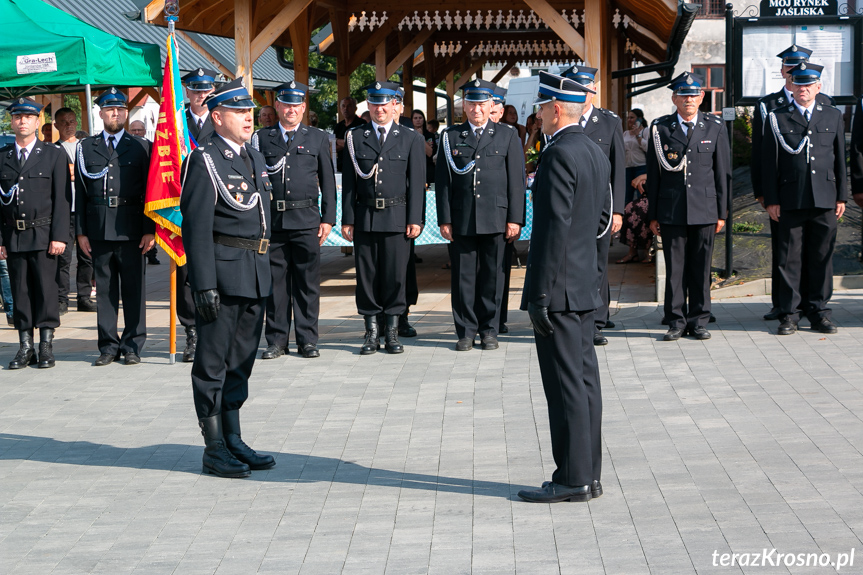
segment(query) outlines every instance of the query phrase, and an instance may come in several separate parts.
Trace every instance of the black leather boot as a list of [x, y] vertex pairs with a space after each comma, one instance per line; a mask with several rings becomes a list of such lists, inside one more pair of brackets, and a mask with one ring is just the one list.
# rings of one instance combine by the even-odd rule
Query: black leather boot
[[404, 353], [404, 346], [398, 341], [399, 321], [400, 316], [396, 315], [386, 315], [385, 347], [388, 353], [395, 354]]
[[186, 329], [186, 346], [183, 352], [183, 362], [193, 362], [195, 357], [197, 340], [197, 331], [195, 326], [188, 326]]
[[368, 355], [376, 353], [380, 346], [378, 325], [376, 316], [369, 315], [371, 316], [364, 316], [365, 326], [365, 339], [361, 349], [361, 355]]
[[203, 472], [227, 478], [243, 478], [251, 475], [249, 466], [237, 459], [228, 449], [224, 441], [222, 425], [222, 415], [219, 414], [205, 418], [198, 419], [206, 445], [203, 455]]
[[55, 359], [53, 353], [53, 348], [54, 328], [40, 328], [39, 364], [38, 365], [39, 368], [51, 368], [55, 366]]
[[241, 435], [239, 415], [239, 410], [222, 411], [222, 421], [225, 443], [231, 453], [240, 461], [246, 464], [253, 470], [261, 470], [271, 468], [275, 466], [274, 458], [270, 455], [260, 455], [243, 442]]
[[401, 337], [417, 337], [417, 332], [415, 328], [411, 326], [408, 320], [409, 312], [409, 308], [407, 308], [403, 314], [399, 316], [398, 329], [398, 335]]
[[20, 345], [19, 350], [14, 358], [9, 365], [9, 370], [21, 369], [29, 365], [37, 363], [37, 359], [34, 347], [32, 330], [22, 330], [18, 332]]

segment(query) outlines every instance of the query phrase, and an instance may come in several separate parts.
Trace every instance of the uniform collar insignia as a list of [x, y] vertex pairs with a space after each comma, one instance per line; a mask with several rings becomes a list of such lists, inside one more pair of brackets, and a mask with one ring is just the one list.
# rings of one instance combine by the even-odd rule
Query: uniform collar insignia
[[594, 123], [598, 123], [598, 117], [594, 115], [592, 116], [592, 120]]
[[671, 124], [671, 128], [673, 129], [676, 128], [677, 124], [678, 123], [674, 122]]
[[464, 138], [468, 136], [468, 132], [467, 131], [463, 131], [460, 136]]
[[364, 136], [367, 137], [370, 135], [370, 131], [369, 130], [365, 130], [364, 132]]
[[779, 104], [783, 104], [784, 102], [784, 97], [780, 96], [778, 100], [777, 101]]
[[795, 105], [790, 105], [788, 108], [789, 111], [793, 111], [795, 107], [793, 106]]
[[234, 155], [233, 151], [229, 149], [226, 149], [224, 152], [225, 157], [229, 159], [232, 159]]
[[699, 121], [698, 126], [698, 127], [703, 128], [704, 126], [703, 122]]
[[822, 106], [820, 105], [816, 105], [816, 110], [818, 111], [822, 111]]

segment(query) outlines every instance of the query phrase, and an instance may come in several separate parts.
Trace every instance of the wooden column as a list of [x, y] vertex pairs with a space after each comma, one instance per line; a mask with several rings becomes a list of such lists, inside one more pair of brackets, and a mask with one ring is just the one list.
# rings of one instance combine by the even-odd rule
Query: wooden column
[[386, 42], [384, 41], [379, 44], [375, 50], [375, 75], [377, 81], [385, 81], [388, 79], [387, 72], [386, 49]]
[[[348, 16], [346, 11], [342, 10], [334, 10], [330, 9], [329, 13], [333, 31], [334, 41], [336, 45], [337, 61], [337, 96], [338, 98], [337, 107], [339, 107], [341, 101], [350, 95], [350, 74], [352, 71], [349, 67], [350, 51], [348, 25]], [[344, 120], [343, 114], [339, 108], [339, 119]]]
[[[309, 48], [310, 40], [309, 17], [308, 12], [304, 11], [290, 24], [289, 31], [293, 48], [294, 64], [294, 76], [295, 80], [309, 86]], [[309, 118], [310, 107], [307, 105], [303, 121], [308, 124]]]
[[251, 0], [234, 0], [235, 7], [234, 14], [235, 59], [236, 65], [235, 77], [244, 79], [244, 83], [247, 89], [251, 91], [253, 86], [251, 47], [252, 34], [251, 25], [252, 17]]
[[435, 92], [436, 86], [432, 83], [435, 76], [435, 68], [434, 45], [433, 41], [427, 40], [423, 45], [423, 52], [425, 72], [426, 94], [426, 119], [437, 118], [437, 98]]
[[[456, 91], [455, 86], [454, 71], [450, 71], [446, 76], [446, 92], [451, 101], [454, 103], [454, 96]], [[453, 121], [454, 123], [459, 121], [456, 115], [454, 109], [454, 116]], [[464, 112], [462, 112], [462, 117], [464, 116]]]
[[405, 94], [404, 98], [404, 102], [406, 113], [410, 116], [414, 106], [414, 95], [413, 82], [414, 82], [413, 63], [414, 57], [412, 53], [409, 58], [403, 63], [403, 85]]
[[[585, 49], [584, 58], [587, 65], [598, 69], [595, 85], [597, 93], [594, 100], [599, 107], [607, 107], [610, 91], [605, 88], [606, 84], [610, 87], [610, 79], [606, 73], [608, 67], [607, 60], [608, 52], [603, 49], [608, 45], [607, 30], [609, 22], [606, 0], [585, 0]], [[602, 58], [604, 53], [607, 58]]]

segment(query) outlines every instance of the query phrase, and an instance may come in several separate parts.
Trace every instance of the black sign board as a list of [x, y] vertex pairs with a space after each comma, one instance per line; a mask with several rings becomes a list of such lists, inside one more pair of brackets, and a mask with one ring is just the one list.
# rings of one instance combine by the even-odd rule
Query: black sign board
[[819, 16], [830, 15], [834, 16], [838, 15], [838, 0], [761, 0], [760, 7], [760, 13], [761, 17], [777, 16]]

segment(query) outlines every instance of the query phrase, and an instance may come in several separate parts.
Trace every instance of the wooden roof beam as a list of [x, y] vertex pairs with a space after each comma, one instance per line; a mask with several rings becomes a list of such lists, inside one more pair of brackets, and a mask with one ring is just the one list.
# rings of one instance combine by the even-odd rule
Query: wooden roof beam
[[[358, 49], [354, 50], [349, 62], [348, 69], [352, 71], [359, 67], [375, 50], [379, 44], [385, 42], [387, 37], [392, 30], [396, 28], [398, 24], [404, 17], [407, 12], [404, 11], [389, 14], [386, 21], [376, 29]], [[347, 36], [344, 41], [348, 41]]]
[[524, 0], [527, 5], [565, 42], [568, 44], [575, 53], [583, 57], [585, 53], [585, 40], [583, 36], [563, 18], [559, 12], [545, 0]]
[[[259, 58], [289, 27], [300, 15], [304, 14], [306, 9], [311, 4], [313, 0], [290, 0], [283, 8], [251, 42], [251, 58], [253, 62]], [[299, 49], [308, 50], [308, 46]], [[296, 46], [292, 47], [296, 50]]]
[[454, 88], [457, 92], [463, 85], [467, 83], [473, 75], [481, 73], [482, 68], [489, 58], [488, 56], [484, 56], [472, 62], [468, 68], [462, 73], [458, 81], [455, 81]]
[[398, 54], [386, 65], [386, 77], [389, 78], [409, 59], [413, 60], [413, 56], [417, 49], [428, 39], [429, 39], [435, 30], [433, 29], [427, 29], [412, 38], [410, 42], [402, 48]]
[[[437, 86], [442, 81], [446, 79], [447, 75], [460, 67], [464, 61], [466, 56], [470, 57], [470, 51], [479, 43], [474, 41], [470, 41], [462, 46], [461, 50], [452, 56], [442, 64], [435, 62], [432, 66], [434, 73], [434, 77], [430, 80], [426, 77], [427, 85]], [[429, 62], [434, 60], [434, 54], [432, 50], [426, 57], [425, 62], [428, 67]]]
[[145, 6], [143, 13], [145, 21], [149, 23], [161, 16], [164, 10], [165, 0], [154, 0]]
[[510, 58], [501, 69], [494, 77], [491, 81], [493, 83], [497, 83], [515, 66], [517, 62], [517, 58]]
[[182, 30], [175, 29], [175, 34], [184, 40], [194, 49], [207, 59], [213, 67], [229, 78], [234, 76], [234, 72], [230, 70], [225, 66], [214, 56], [191, 37], [191, 35]]

